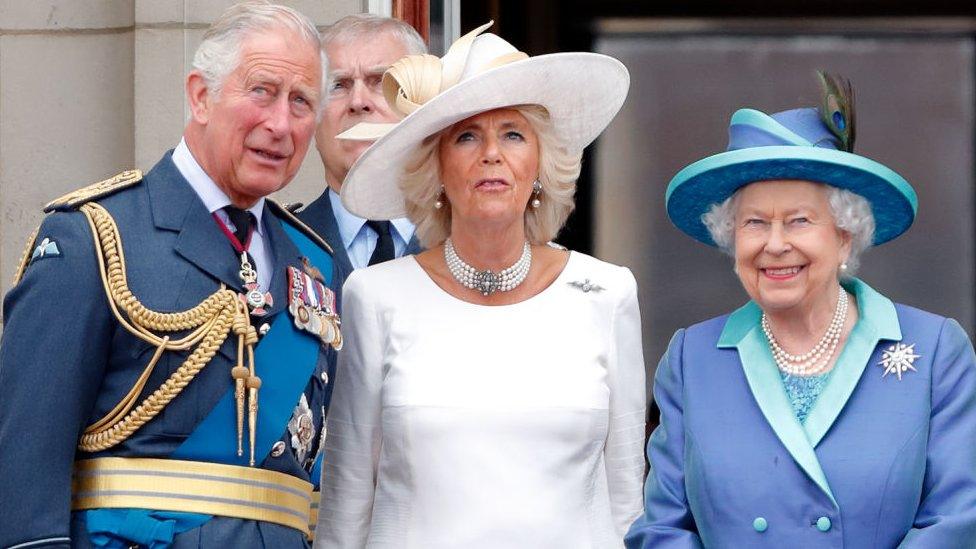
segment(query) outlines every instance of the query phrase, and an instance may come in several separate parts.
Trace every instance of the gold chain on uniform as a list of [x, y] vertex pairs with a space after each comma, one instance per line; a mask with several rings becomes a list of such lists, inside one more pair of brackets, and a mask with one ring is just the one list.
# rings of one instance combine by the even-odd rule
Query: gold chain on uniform
[[[168, 405], [210, 361], [231, 332], [238, 336], [237, 366], [232, 371], [237, 402], [238, 455], [242, 453], [244, 386], [249, 389], [250, 462], [253, 467], [257, 409], [257, 392], [261, 380], [254, 374], [253, 347], [257, 340], [257, 334], [250, 321], [246, 306], [239, 298], [237, 293], [223, 287], [189, 310], [173, 313], [161, 313], [147, 309], [132, 293], [128, 287], [121, 239], [117, 225], [107, 210], [96, 203], [86, 203], [79, 208], [86, 216], [92, 229], [101, 277], [110, 307], [122, 327], [135, 336], [156, 347], [156, 351], [132, 389], [109, 413], [86, 429], [78, 444], [79, 449], [88, 452], [100, 451], [114, 446], [125, 440]], [[195, 346], [194, 350], [178, 369], [156, 390], [136, 406], [136, 400], [163, 351], [184, 351]], [[180, 339], [173, 340], [154, 332], [178, 332], [187, 330], [191, 332]], [[245, 349], [248, 361], [245, 367]]]

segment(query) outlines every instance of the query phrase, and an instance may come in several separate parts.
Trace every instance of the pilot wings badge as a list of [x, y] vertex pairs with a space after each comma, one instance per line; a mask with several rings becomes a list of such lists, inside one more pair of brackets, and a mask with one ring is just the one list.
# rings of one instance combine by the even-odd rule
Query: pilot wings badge
[[594, 292], [600, 292], [606, 289], [601, 286], [591, 281], [587, 278], [582, 281], [572, 281], [568, 282], [569, 285], [575, 288], [580, 290], [585, 293]]

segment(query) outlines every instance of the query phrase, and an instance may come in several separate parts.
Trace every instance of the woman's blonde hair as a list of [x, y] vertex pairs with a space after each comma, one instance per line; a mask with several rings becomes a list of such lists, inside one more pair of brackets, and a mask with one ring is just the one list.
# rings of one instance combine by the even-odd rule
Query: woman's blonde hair
[[[537, 208], [526, 206], [524, 217], [526, 237], [533, 244], [541, 244], [551, 241], [563, 226], [575, 206], [574, 199], [576, 183], [580, 173], [582, 153], [567, 151], [558, 136], [545, 108], [537, 105], [521, 105], [509, 107], [524, 116], [536, 133], [539, 141], [539, 178], [542, 188], [539, 198], [542, 204]], [[433, 206], [441, 193], [441, 182], [439, 158], [439, 147], [441, 136], [451, 128], [447, 128], [426, 138], [408, 159], [405, 171], [398, 184], [403, 194], [408, 218], [416, 225], [416, 233], [422, 245], [428, 248], [442, 244], [450, 234], [452, 215], [450, 205], [445, 201], [444, 207], [438, 209]]]

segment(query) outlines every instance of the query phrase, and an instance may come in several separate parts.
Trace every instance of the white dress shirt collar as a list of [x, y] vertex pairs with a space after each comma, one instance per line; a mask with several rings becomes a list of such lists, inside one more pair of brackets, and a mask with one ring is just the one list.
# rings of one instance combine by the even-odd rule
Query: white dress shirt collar
[[[215, 214], [228, 229], [235, 230], [224, 207], [233, 204], [225, 193], [220, 189], [194, 158], [185, 141], [183, 138], [172, 154], [172, 159], [179, 172], [183, 176], [211, 214]], [[248, 251], [254, 259], [258, 285], [262, 291], [268, 291], [272, 279], [273, 257], [269, 240], [266, 235], [262, 221], [265, 200], [262, 196], [248, 211], [254, 215], [256, 223]]]
[[[341, 238], [346, 249], [350, 248], [354, 240], [359, 234], [367, 220], [348, 211], [342, 204], [339, 195], [330, 188], [328, 191], [330, 200]], [[404, 243], [409, 243], [415, 232], [415, 226], [406, 218], [390, 219], [391, 226]]]
[[[203, 202], [210, 213], [219, 212], [223, 214], [222, 210], [225, 206], [232, 205], [231, 201], [199, 164], [193, 156], [184, 139], [181, 139], [180, 144], [173, 150], [172, 159], [177, 168]], [[260, 234], [264, 235], [262, 220], [265, 198], [261, 197], [252, 207], [246, 209], [256, 217], [256, 231]]]

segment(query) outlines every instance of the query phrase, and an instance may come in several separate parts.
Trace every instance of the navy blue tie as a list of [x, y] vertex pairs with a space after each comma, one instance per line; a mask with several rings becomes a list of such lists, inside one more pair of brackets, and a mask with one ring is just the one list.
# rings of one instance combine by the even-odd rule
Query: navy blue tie
[[229, 219], [235, 228], [234, 235], [242, 246], [247, 245], [248, 236], [251, 230], [256, 224], [256, 220], [254, 216], [251, 212], [232, 206], [225, 206], [224, 209], [227, 214]]
[[367, 264], [372, 265], [393, 259], [395, 255], [394, 245], [391, 233], [390, 221], [384, 221], [368, 220], [365, 224], [378, 234], [377, 244]]
[[[256, 219], [253, 213], [230, 205], [223, 208], [229, 219], [234, 226], [233, 234], [242, 247], [248, 246], [248, 237], [256, 225]], [[254, 259], [247, 249], [245, 248], [248, 260], [254, 269], [257, 270], [257, 265]]]

